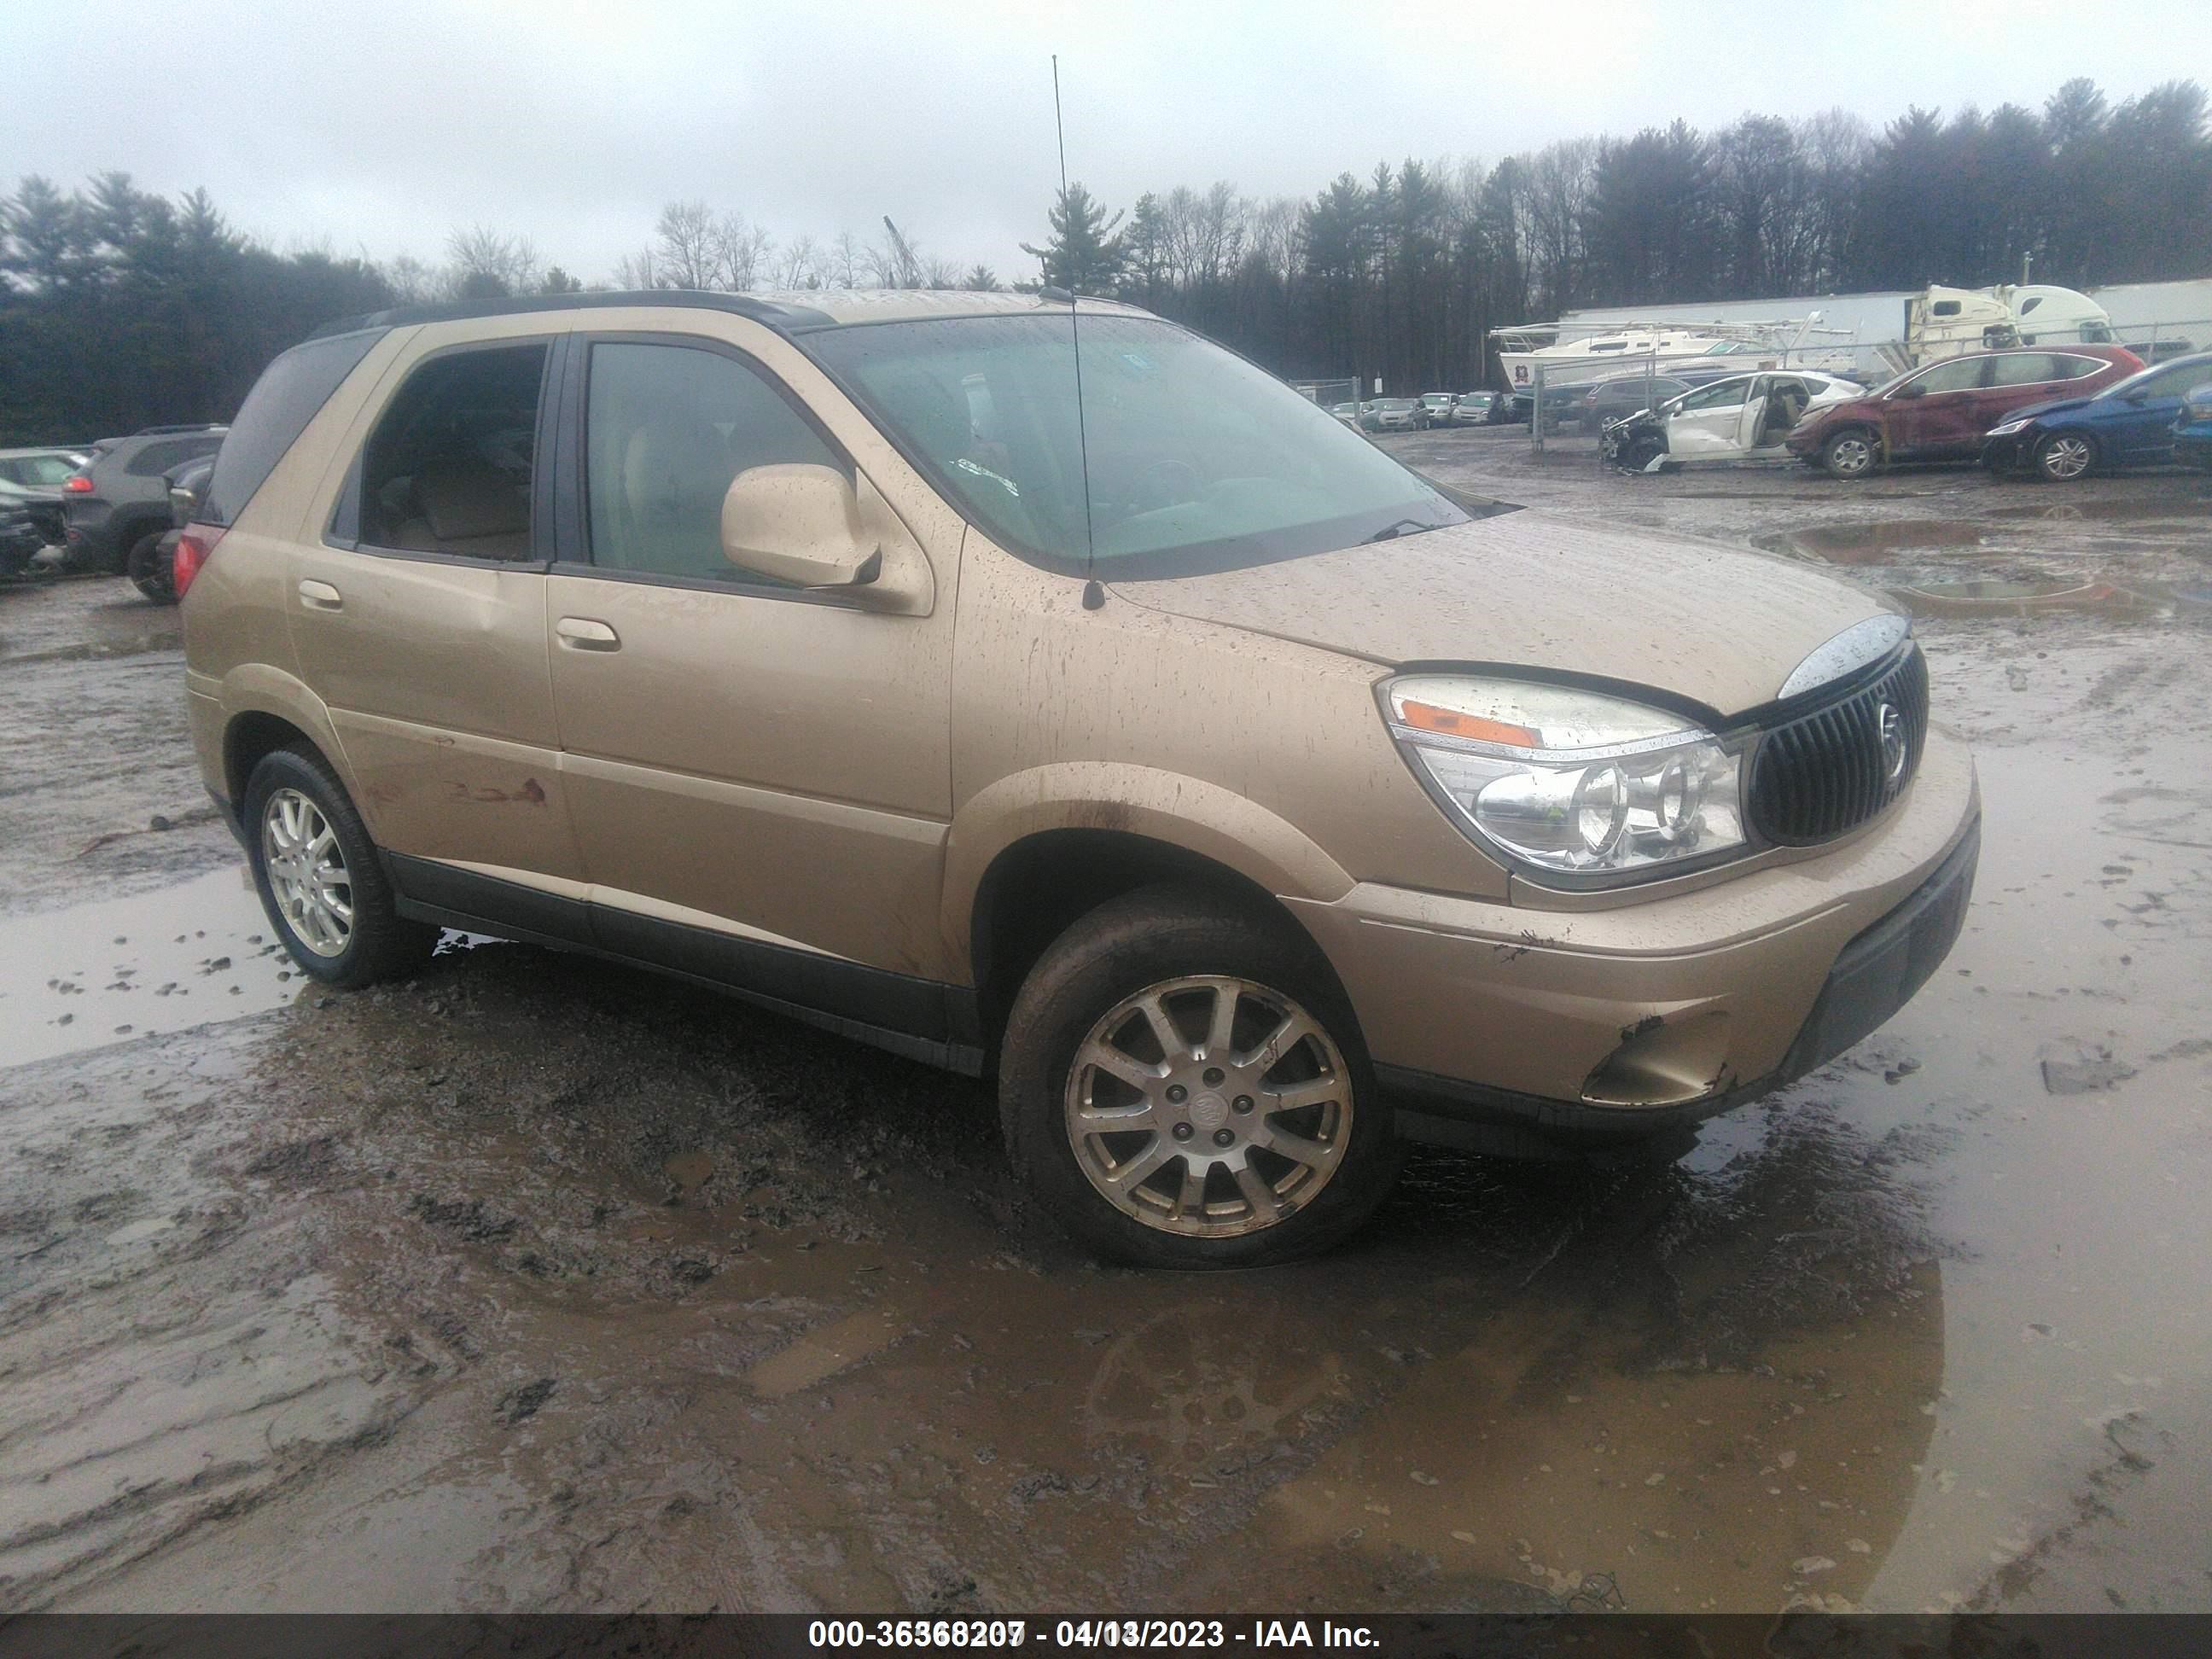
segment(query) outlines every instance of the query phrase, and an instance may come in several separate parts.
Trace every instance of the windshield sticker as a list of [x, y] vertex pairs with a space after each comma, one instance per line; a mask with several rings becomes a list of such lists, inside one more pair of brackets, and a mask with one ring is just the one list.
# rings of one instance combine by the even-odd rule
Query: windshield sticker
[[962, 456], [954, 464], [960, 470], [975, 476], [993, 480], [1002, 486], [1010, 495], [1019, 498], [1018, 487], [1011, 480], [982, 466], [972, 460]]

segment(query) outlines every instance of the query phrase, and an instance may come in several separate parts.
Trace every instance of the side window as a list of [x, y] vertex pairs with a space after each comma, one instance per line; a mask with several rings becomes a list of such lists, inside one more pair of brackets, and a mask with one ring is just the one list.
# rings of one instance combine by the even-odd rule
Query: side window
[[179, 463], [213, 453], [221, 445], [222, 434], [212, 434], [204, 437], [167, 441], [146, 445], [125, 464], [124, 471], [129, 475], [139, 477], [159, 477]]
[[1748, 379], [1735, 379], [1717, 382], [1689, 395], [1682, 400], [1680, 406], [1684, 410], [1700, 410], [1741, 406], [1752, 383]]
[[828, 465], [849, 474], [852, 469], [769, 381], [745, 364], [719, 352], [683, 345], [603, 341], [590, 350], [586, 437], [590, 554], [595, 566], [669, 576], [774, 585], [774, 579], [735, 566], [723, 556], [720, 514], [727, 489], [738, 472], [763, 465], [799, 463]]
[[1938, 364], [1922, 375], [1918, 383], [1928, 394], [1955, 392], [1975, 388], [1979, 384], [1984, 366], [1989, 360], [1977, 356], [1950, 360]]
[[2081, 378], [2098, 373], [2110, 367], [2104, 360], [2066, 355], [2056, 358], [2057, 371], [2051, 378], [2065, 380]]
[[427, 359], [412, 372], [386, 408], [363, 450], [360, 470], [360, 541], [375, 547], [507, 561], [532, 556], [531, 488], [539, 399], [548, 348], [539, 343], [451, 352]]
[[2070, 376], [2060, 366], [2075, 360], [2058, 358], [2045, 352], [2023, 352], [2004, 354], [1991, 360], [1988, 386], [2001, 388], [2045, 383]]
[[2135, 392], [2149, 399], [2183, 398], [2194, 386], [2212, 379], [2212, 365], [2197, 362], [2174, 367], [2137, 384]]

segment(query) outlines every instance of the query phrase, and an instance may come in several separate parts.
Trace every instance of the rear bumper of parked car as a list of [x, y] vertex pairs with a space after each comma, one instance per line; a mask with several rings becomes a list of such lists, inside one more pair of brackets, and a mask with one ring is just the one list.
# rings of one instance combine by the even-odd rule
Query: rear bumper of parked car
[[1865, 1037], [1917, 992], [1948, 951], [1962, 923], [1979, 848], [1979, 799], [1972, 763], [1963, 746], [1931, 729], [1918, 776], [1901, 804], [1865, 834], [1820, 855], [1645, 903], [1602, 910], [1535, 909], [1363, 884], [1334, 903], [1291, 902], [1334, 963], [1357, 1012], [1382, 1085], [1396, 1097], [1402, 1133], [1483, 1150], [1540, 1153], [1565, 1143], [1630, 1139], [1687, 1126], [1800, 1076]]

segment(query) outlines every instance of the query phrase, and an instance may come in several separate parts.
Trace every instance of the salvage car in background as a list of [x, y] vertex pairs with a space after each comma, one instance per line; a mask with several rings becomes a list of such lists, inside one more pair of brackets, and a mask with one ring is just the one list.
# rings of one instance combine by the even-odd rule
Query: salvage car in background
[[2212, 383], [2191, 387], [2172, 431], [2175, 459], [2207, 472], [2212, 472]]
[[1994, 474], [2025, 473], [2050, 482], [2068, 483], [2094, 473], [2172, 462], [2176, 422], [2189, 391], [2212, 380], [2212, 353], [2165, 362], [2117, 382], [2088, 397], [2069, 398], [2028, 406], [1992, 428], [1984, 441], [1981, 461]]
[[184, 463], [166, 475], [173, 527], [159, 539], [154, 556], [143, 570], [132, 573], [133, 584], [149, 602], [158, 605], [173, 605], [179, 601], [174, 578], [174, 551], [185, 528], [193, 521], [214, 467], [214, 458], [205, 458]]
[[1488, 392], [1474, 392], [1459, 394], [1453, 404], [1450, 423], [1455, 425], [1482, 425], [1490, 423], [1497, 394]]
[[1656, 406], [1607, 423], [1601, 440], [1601, 458], [1632, 470], [1648, 470], [1667, 463], [1789, 459], [1785, 439], [1808, 412], [1860, 395], [1859, 385], [1823, 374], [1792, 370], [1731, 376], [1675, 395]]
[[172, 526], [166, 474], [179, 465], [214, 454], [222, 442], [226, 428], [216, 424], [150, 426], [127, 436], [99, 441], [89, 461], [63, 484], [65, 518], [64, 543], [70, 563], [76, 568], [152, 578], [158, 544]]
[[1382, 398], [1363, 406], [1362, 423], [1370, 431], [1401, 430], [1416, 430], [1425, 425], [1418, 400], [1406, 398]]
[[2028, 405], [2096, 392], [2142, 369], [2141, 359], [2123, 346], [2093, 344], [2056, 349], [2010, 349], [1952, 357], [1904, 374], [1870, 392], [1812, 410], [1787, 437], [1789, 453], [1840, 479], [1857, 479], [1891, 462], [1978, 459], [1983, 437], [2010, 414]]

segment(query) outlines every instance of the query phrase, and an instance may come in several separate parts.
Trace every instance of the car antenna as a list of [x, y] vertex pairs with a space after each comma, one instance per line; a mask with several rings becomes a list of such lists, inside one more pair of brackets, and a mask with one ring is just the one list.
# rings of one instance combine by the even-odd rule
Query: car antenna
[[[1103, 609], [1105, 592], [1095, 575], [1095, 549], [1091, 489], [1088, 473], [1087, 440], [1081, 372], [1078, 303], [1080, 274], [1071, 270], [1067, 292], [1074, 362], [1079, 453], [1085, 530], [1085, 584], [1081, 599], [1085, 610]], [[1051, 58], [1061, 191], [1060, 201], [1063, 215], [1067, 211], [1068, 202], [1064, 131], [1056, 53]]]

